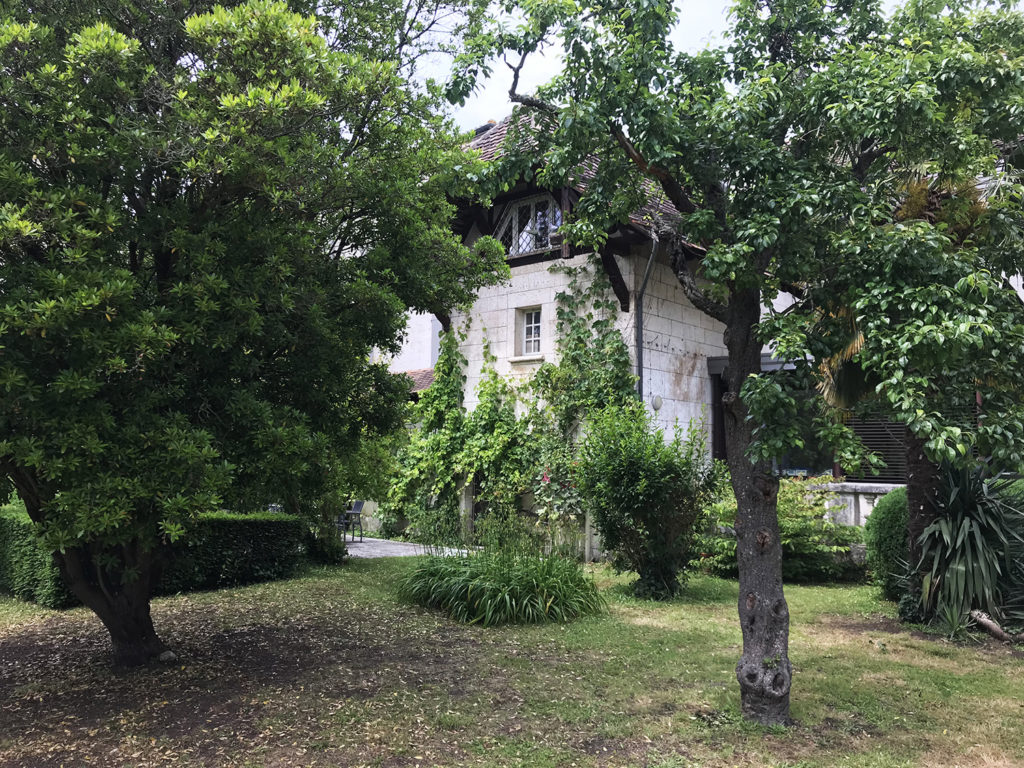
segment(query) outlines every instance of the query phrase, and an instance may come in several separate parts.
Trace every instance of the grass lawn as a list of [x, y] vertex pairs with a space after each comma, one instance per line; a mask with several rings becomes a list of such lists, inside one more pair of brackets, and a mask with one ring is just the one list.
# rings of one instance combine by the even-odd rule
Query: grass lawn
[[621, 580], [602, 568], [594, 572], [609, 598], [609, 614], [566, 625], [485, 629], [455, 625], [440, 616], [396, 601], [393, 584], [415, 559], [359, 561], [285, 582], [156, 600], [153, 609], [158, 628], [182, 658], [174, 667], [115, 673], [106, 664], [107, 641], [98, 621], [81, 609], [57, 614], [0, 598], [0, 766], [434, 766], [739, 766], [877, 766], [1024, 766], [1024, 653], [993, 643], [959, 646], [902, 630], [869, 587], [791, 587], [794, 728], [768, 731], [741, 723], [733, 668], [739, 653], [735, 583], [709, 578], [694, 578], [685, 596], [669, 604], [649, 604], [626, 597]]

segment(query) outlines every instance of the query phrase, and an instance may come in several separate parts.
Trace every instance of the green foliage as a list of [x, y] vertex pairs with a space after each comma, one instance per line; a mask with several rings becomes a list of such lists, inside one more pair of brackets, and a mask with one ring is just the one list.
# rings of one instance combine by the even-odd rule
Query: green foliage
[[[305, 551], [303, 539], [307, 529], [307, 522], [293, 516], [269, 513], [246, 515], [219, 512], [203, 514], [193, 523], [186, 537], [161, 551], [165, 564], [156, 593], [163, 594], [211, 589], [286, 578], [293, 575], [304, 561]], [[51, 556], [37, 535], [35, 527], [25, 513], [12, 507], [0, 512], [0, 591], [48, 608], [64, 608], [77, 604], [78, 600], [68, 591]]]
[[305, 553], [303, 542], [308, 525], [301, 518], [276, 513], [240, 514], [219, 512], [202, 515], [184, 540], [169, 549], [165, 566], [157, 591], [166, 594], [178, 592], [217, 588], [286, 578], [294, 574], [303, 563]]
[[587, 425], [587, 433], [581, 445], [578, 473], [581, 492], [592, 511], [594, 523], [601, 535], [603, 545], [614, 554], [613, 564], [619, 569], [636, 572], [639, 577], [633, 588], [639, 596], [661, 599], [675, 595], [681, 588], [681, 577], [692, 559], [694, 538], [703, 511], [713, 500], [717, 484], [714, 469], [706, 454], [706, 437], [700, 427], [691, 427], [685, 439], [677, 434], [669, 443], [660, 429], [656, 428], [642, 403], [634, 402], [627, 405], [603, 409], [592, 416]]
[[[780, 480], [778, 496], [778, 518], [783, 555], [782, 572], [784, 581], [795, 583], [820, 583], [857, 580], [863, 577], [863, 569], [854, 563], [851, 554], [851, 545], [861, 542], [862, 536], [860, 527], [834, 523], [829, 517], [828, 508], [836, 495], [823, 487], [831, 478], [813, 478], [784, 478]], [[737, 546], [735, 532], [737, 505], [731, 492], [726, 491], [726, 497], [711, 506], [707, 527], [700, 541], [701, 566], [713, 575], [733, 577], [737, 575]]]
[[459, 517], [459, 493], [462, 483], [455, 470], [466, 432], [466, 419], [463, 397], [465, 359], [459, 350], [459, 344], [465, 337], [464, 332], [449, 331], [441, 335], [439, 355], [434, 370], [434, 380], [413, 409], [411, 419], [415, 426], [408, 443], [398, 454], [396, 471], [392, 478], [386, 501], [379, 509], [385, 528], [395, 528], [400, 519], [408, 520], [412, 537], [430, 544], [451, 545], [462, 543], [463, 534]]
[[428, 607], [440, 609], [457, 621], [488, 626], [517, 623], [567, 622], [584, 615], [602, 612], [605, 604], [593, 580], [585, 574], [579, 563], [561, 557], [494, 552], [460, 557], [429, 557], [403, 580], [399, 590], [406, 599]]
[[19, 599], [53, 609], [69, 607], [77, 602], [64, 586], [58, 568], [47, 550], [41, 546], [32, 523], [26, 514], [13, 506], [0, 509], [0, 593], [10, 594]]
[[[290, 512], [306, 512], [339, 487], [335, 477], [361, 441], [401, 426], [408, 383], [371, 359], [371, 349], [394, 350], [408, 308], [439, 313], [465, 302], [505, 270], [498, 245], [486, 237], [470, 250], [451, 231], [449, 193], [463, 187], [453, 172], [474, 167], [434, 94], [405, 78], [413, 46], [370, 50], [365, 38], [400, 39], [395, 14], [382, 15], [372, 34], [346, 41], [344, 25], [330, 24], [330, 42], [317, 18], [293, 13], [283, 1], [167, 3], [160, 0], [120, 3], [43, 1], [0, 8], [0, 134], [0, 475], [13, 477], [49, 548], [80, 553], [97, 600], [106, 586], [130, 582], [163, 540], [183, 537], [196, 515], [223, 507], [252, 511], [278, 501]], [[141, 551], [138, 564], [122, 562], [128, 551]]]
[[1024, 507], [1019, 496], [1009, 493], [1010, 481], [988, 479], [984, 466], [973, 469], [950, 468], [945, 472], [940, 514], [921, 536], [922, 559], [918, 570], [924, 574], [921, 586], [921, 601], [926, 617], [964, 615], [976, 608], [987, 612], [998, 619], [1002, 618], [1006, 597], [1020, 593], [1022, 564], [1013, 557], [1019, 554], [1024, 537]]
[[881, 586], [884, 595], [888, 600], [899, 601], [905, 592], [903, 576], [907, 570], [909, 558], [907, 492], [905, 488], [896, 488], [878, 500], [865, 524], [865, 538], [868, 566], [875, 582]]
[[557, 296], [558, 363], [545, 362], [528, 382], [516, 388], [495, 371], [495, 359], [485, 342], [485, 361], [473, 411], [467, 414], [463, 404], [465, 359], [458, 350], [466, 332], [444, 334], [433, 385], [425, 392], [411, 419], [419, 423], [398, 459], [399, 466], [382, 511], [390, 525], [402, 516], [409, 520], [410, 535], [429, 544], [453, 545], [466, 541], [459, 515], [460, 492], [470, 483], [485, 514], [507, 521], [521, 512], [525, 496], [532, 499], [540, 537], [554, 547], [572, 547], [584, 513], [574, 474], [577, 457], [576, 436], [581, 422], [598, 409], [632, 400], [634, 383], [628, 351], [614, 323], [616, 312], [606, 279], [593, 263], [574, 268], [554, 267], [570, 276], [569, 286]]

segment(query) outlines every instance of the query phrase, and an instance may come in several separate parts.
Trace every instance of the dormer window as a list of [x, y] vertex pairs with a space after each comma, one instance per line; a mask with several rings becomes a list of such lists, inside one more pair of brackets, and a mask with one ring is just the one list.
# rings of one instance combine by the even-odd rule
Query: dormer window
[[562, 212], [551, 197], [545, 195], [519, 201], [511, 205], [498, 230], [498, 236], [506, 250], [506, 255], [512, 257], [552, 250], [551, 235], [562, 225]]

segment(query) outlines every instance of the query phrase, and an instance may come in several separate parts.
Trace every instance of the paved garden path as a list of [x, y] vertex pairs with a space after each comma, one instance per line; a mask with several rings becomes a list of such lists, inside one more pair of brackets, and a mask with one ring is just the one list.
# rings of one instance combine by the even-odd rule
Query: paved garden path
[[428, 553], [423, 545], [413, 543], [371, 538], [365, 538], [361, 541], [347, 541], [346, 544], [349, 554], [352, 558], [369, 558], [402, 557], [421, 555]]

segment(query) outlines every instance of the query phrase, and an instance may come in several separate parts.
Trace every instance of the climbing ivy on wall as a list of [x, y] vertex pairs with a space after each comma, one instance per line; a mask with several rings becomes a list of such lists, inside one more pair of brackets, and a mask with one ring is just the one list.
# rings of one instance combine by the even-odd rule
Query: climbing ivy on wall
[[463, 395], [465, 359], [458, 347], [465, 338], [465, 331], [453, 331], [442, 334], [433, 383], [421, 396], [412, 413], [412, 431], [409, 442], [399, 453], [387, 498], [379, 511], [386, 532], [394, 532], [405, 520], [409, 523], [412, 534], [419, 534], [435, 543], [444, 545], [461, 543], [462, 537], [459, 514], [460, 479], [456, 473], [457, 459], [462, 450], [466, 433], [466, 418]]
[[577, 267], [553, 266], [569, 276], [568, 288], [557, 295], [557, 343], [559, 363], [544, 362], [528, 381], [517, 384], [498, 375], [495, 358], [485, 342], [483, 374], [476, 390], [477, 406], [467, 414], [463, 398], [466, 360], [459, 350], [467, 329], [444, 333], [433, 383], [416, 407], [412, 437], [398, 459], [398, 468], [382, 511], [386, 526], [395, 527], [407, 520], [409, 536], [429, 544], [450, 545], [466, 542], [459, 502], [463, 487], [472, 484], [480, 515], [509, 518], [528, 505], [537, 518], [537, 538], [549, 543], [565, 539], [565, 531], [577, 528], [583, 512], [573, 477], [577, 437], [589, 414], [605, 406], [621, 404], [633, 397], [635, 381], [626, 345], [615, 325], [618, 310], [599, 265], [592, 263]]

